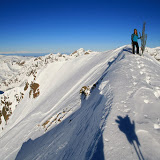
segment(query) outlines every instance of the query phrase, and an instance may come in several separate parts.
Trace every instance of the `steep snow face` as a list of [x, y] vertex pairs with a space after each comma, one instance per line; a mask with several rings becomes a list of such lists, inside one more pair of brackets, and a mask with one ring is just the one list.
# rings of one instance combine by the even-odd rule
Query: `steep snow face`
[[[136, 55], [131, 55], [131, 46], [124, 46], [115, 50], [99, 53], [90, 51], [88, 55], [83, 49], [78, 50], [74, 55], [73, 52], [70, 56], [52, 55], [35, 59], [29, 59], [30, 64], [38, 63], [35, 74], [26, 78], [28, 85], [24, 84], [9, 90], [1, 95], [2, 105], [12, 109], [14, 112], [9, 118], [6, 125], [2, 122], [4, 127], [1, 131], [0, 145], [1, 149], [1, 155], [0, 159], [21, 159], [48, 159], [55, 159], [59, 160], [64, 159], [68, 159], [72, 160], [79, 159], [122, 159], [126, 160], [135, 159], [149, 159], [151, 160], [160, 159], [160, 106], [160, 66], [159, 62], [152, 58], [149, 51], [144, 53], [143, 57]], [[19, 103], [14, 102], [14, 93], [19, 93]], [[11, 111], [6, 109], [7, 114]], [[46, 60], [48, 63], [44, 65]], [[23, 95], [20, 94], [23, 90]], [[38, 94], [38, 97], [33, 96]], [[46, 58], [49, 56], [53, 58]], [[1, 115], [2, 120], [5, 121]]]

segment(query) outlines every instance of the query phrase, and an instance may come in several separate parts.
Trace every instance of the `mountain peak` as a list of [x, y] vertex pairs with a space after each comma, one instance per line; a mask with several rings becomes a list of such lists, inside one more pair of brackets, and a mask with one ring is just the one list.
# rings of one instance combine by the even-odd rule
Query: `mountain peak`
[[90, 50], [86, 51], [82, 48], [81, 48], [77, 50], [72, 53], [71, 52], [71, 56], [76, 56], [76, 57], [89, 54], [89, 53], [93, 51]]
[[77, 50], [72, 53], [71, 52], [71, 56], [76, 56], [76, 57], [80, 55], [84, 55], [85, 51], [83, 48], [81, 48]]

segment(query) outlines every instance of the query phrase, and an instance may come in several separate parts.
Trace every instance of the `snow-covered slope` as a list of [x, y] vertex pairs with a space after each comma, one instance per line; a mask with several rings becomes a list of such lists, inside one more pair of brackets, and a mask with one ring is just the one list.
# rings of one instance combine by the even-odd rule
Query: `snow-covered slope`
[[152, 48], [148, 48], [147, 46], [146, 51], [147, 52], [157, 60], [160, 61], [160, 47]]
[[[81, 48], [70, 55], [49, 55], [38, 58], [22, 58], [9, 67], [9, 71], [12, 76], [7, 75], [6, 66], [12, 62], [13, 57], [7, 62], [1, 63], [5, 68], [1, 74], [1, 81], [6, 82], [1, 86], [0, 90], [5, 92], [0, 95], [1, 101], [1, 132], [0, 142], [1, 152], [0, 159], [4, 160], [21, 159], [27, 159], [31, 160], [35, 159], [58, 160], [77, 160], [90, 159], [101, 160], [105, 159], [110, 160], [130, 160], [135, 159], [156, 160], [160, 159], [160, 63], [151, 56], [149, 49], [145, 52], [143, 57], [136, 55], [131, 55], [131, 46], [124, 46], [114, 50], [103, 52], [99, 52], [85, 51]], [[15, 82], [9, 83], [15, 76], [18, 77], [18, 83]], [[17, 65], [25, 61], [20, 69]]]

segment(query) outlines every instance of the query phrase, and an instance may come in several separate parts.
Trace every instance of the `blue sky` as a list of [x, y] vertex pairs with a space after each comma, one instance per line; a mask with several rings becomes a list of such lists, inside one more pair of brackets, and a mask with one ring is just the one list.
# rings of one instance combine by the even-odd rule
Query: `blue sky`
[[130, 44], [130, 37], [133, 32], [133, 28], [137, 28], [141, 32], [142, 30], [143, 22], [146, 21], [146, 33], [148, 34], [147, 47], [155, 47], [160, 46], [160, 10], [159, 12], [160, 0], [154, 0], [150, 1], [144, 0], [136, 0], [132, 1], [128, 0], [112, 0], [108, 1], [98, 0], [26, 0], [0, 0], [0, 52], [21, 52], [46, 53], [55, 52], [69, 53], [81, 47], [87, 50], [89, 49], [99, 51], [103, 51], [116, 48], [123, 45]]

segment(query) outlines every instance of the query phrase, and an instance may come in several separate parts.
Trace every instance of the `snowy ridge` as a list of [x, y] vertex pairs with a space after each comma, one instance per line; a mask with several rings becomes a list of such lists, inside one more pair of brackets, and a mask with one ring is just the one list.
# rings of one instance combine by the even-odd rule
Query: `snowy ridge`
[[[19, 87], [15, 86], [15, 93], [24, 93], [16, 96], [18, 96], [19, 102], [13, 113], [9, 118], [7, 125], [3, 121], [1, 125], [5, 126], [1, 133], [0, 144], [2, 152], [0, 159], [30, 159], [55, 159], [59, 160], [64, 159], [77, 160], [86, 159], [102, 159], [116, 160], [121, 159], [125, 160], [140, 159], [147, 159], [151, 160], [160, 159], [160, 135], [160, 110], [159, 106], [160, 102], [160, 63], [151, 57], [149, 49], [145, 52], [143, 57], [136, 55], [131, 55], [131, 46], [124, 46], [114, 50], [100, 53], [88, 51], [88, 55], [82, 48], [69, 56], [53, 55], [58, 57], [56, 62], [55, 58], [47, 59], [50, 62], [44, 65], [45, 61], [31, 59], [29, 64], [33, 64], [38, 61], [39, 69], [35, 69], [37, 73], [27, 77]], [[6, 96], [5, 105], [8, 105], [7, 97], [15, 106], [14, 98], [12, 99], [14, 95], [13, 88], [0, 95], [2, 97]], [[29, 83], [28, 88], [24, 92], [24, 88], [27, 87], [25, 82]], [[39, 64], [44, 61], [43, 65]]]

